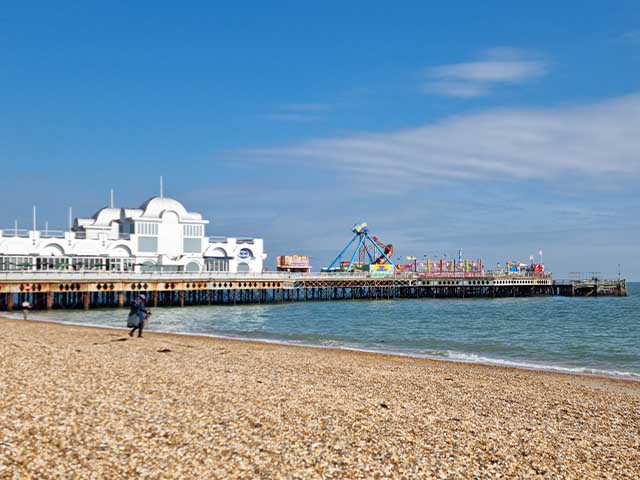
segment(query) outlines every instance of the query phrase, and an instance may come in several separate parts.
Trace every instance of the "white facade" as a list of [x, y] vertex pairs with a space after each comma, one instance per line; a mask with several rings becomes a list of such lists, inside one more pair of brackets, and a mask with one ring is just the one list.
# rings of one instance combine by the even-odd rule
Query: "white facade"
[[192, 272], [210, 271], [235, 273], [240, 272], [262, 273], [265, 256], [262, 239], [213, 237], [205, 237], [205, 229], [209, 221], [202, 219], [201, 214], [187, 211], [181, 203], [173, 199], [164, 197], [153, 197], [138, 208], [103, 208], [90, 218], [77, 218], [71, 231], [61, 232], [10, 229], [0, 230], [0, 271], [15, 270], [70, 270]]

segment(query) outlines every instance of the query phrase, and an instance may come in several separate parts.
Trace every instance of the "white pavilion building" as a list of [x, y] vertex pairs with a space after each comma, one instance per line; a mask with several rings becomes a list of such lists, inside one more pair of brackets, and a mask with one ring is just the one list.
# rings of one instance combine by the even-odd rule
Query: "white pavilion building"
[[209, 221], [203, 219], [201, 214], [187, 211], [183, 205], [175, 199], [164, 197], [152, 197], [138, 208], [103, 208], [90, 218], [76, 218], [70, 231], [61, 232], [9, 229], [0, 231], [0, 271], [30, 270], [113, 271], [194, 272], [261, 273], [266, 255], [263, 251], [263, 239], [212, 237], [205, 236], [205, 228]]

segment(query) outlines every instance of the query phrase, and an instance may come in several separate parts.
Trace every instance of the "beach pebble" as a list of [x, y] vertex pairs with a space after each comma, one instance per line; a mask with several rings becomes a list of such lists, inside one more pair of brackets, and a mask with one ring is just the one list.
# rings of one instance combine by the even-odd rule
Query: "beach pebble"
[[640, 478], [640, 383], [365, 353], [294, 347], [198, 337], [146, 334], [143, 341], [112, 341], [112, 332], [97, 329], [0, 319], [0, 479], [45, 478], [150, 478], [331, 479], [442, 478]]

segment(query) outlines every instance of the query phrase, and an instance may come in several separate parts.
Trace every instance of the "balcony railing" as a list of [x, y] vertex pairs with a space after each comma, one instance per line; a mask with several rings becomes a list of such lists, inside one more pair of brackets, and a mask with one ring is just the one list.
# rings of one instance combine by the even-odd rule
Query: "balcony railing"
[[8, 228], [10, 229], [5, 229], [1, 230], [2, 234], [2, 237], [17, 237], [28, 238], [30, 230], [26, 229], [22, 229]]
[[64, 231], [52, 230], [46, 230], [42, 232], [41, 233], [41, 238], [63, 238], [65, 237], [65, 233]]

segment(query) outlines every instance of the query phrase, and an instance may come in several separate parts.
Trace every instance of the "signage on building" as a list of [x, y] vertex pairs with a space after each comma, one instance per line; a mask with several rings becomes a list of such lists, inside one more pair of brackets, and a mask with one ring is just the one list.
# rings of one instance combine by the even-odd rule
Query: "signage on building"
[[277, 265], [280, 266], [301, 268], [305, 268], [309, 267], [309, 257], [304, 255], [288, 255], [284, 256], [277, 256]]
[[244, 248], [240, 250], [238, 254], [238, 258], [243, 259], [248, 259], [252, 257], [253, 256], [251, 250], [246, 248]]
[[390, 264], [370, 264], [369, 267], [370, 274], [373, 276], [392, 276], [394, 273], [394, 266]]

